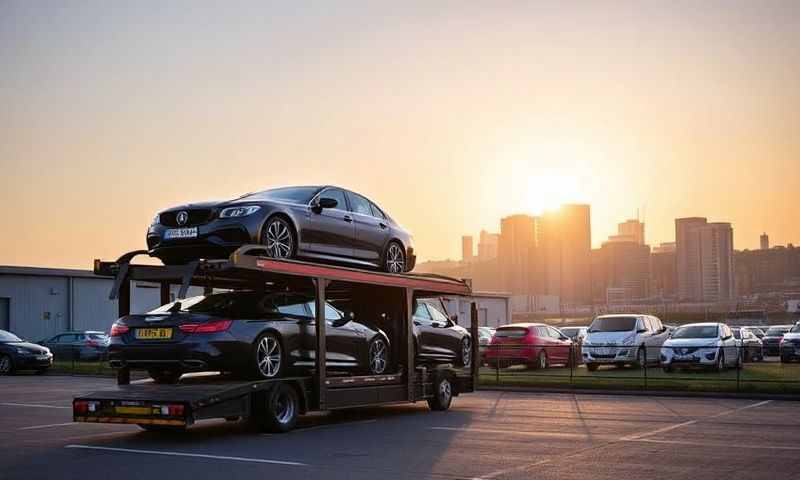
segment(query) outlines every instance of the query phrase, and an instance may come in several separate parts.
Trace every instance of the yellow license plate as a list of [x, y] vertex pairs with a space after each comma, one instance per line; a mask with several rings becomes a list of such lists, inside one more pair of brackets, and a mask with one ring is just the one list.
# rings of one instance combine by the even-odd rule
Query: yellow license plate
[[156, 340], [171, 339], [172, 335], [172, 328], [141, 328], [136, 330], [136, 335], [134, 336], [138, 339], [154, 339]]
[[152, 414], [152, 407], [139, 407], [123, 406], [119, 406], [115, 408], [115, 412], [119, 414], [136, 415], [148, 415]]

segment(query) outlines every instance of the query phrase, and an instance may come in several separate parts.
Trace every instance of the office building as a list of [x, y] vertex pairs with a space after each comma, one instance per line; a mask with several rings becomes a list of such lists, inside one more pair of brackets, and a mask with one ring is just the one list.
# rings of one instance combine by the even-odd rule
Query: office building
[[763, 250], [768, 250], [769, 248], [769, 237], [766, 233], [762, 233], [762, 235], [760, 235], [760, 249]]
[[472, 261], [473, 257], [473, 236], [462, 236], [462, 261], [467, 263]]
[[678, 284], [678, 296], [680, 300], [694, 302], [711, 302], [728, 301], [735, 298], [733, 260], [733, 234], [731, 224], [722, 222], [710, 223], [704, 218], [694, 217], [690, 218], [676, 219], [676, 260]]
[[535, 244], [535, 235], [536, 227], [534, 217], [518, 214], [501, 219], [501, 229], [498, 247], [498, 255], [499, 265], [503, 281], [504, 290], [516, 294], [528, 294], [531, 290], [530, 286], [528, 269]]
[[540, 293], [560, 296], [562, 304], [584, 305], [591, 303], [591, 244], [590, 205], [562, 205], [558, 210], [546, 212], [541, 219], [540, 238], [540, 253], [544, 263], [545, 291]]

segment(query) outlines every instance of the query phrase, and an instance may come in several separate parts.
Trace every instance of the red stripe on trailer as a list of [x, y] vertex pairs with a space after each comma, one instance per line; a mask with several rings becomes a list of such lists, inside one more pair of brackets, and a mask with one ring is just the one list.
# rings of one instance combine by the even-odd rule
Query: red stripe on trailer
[[470, 295], [470, 289], [466, 284], [455, 281], [451, 282], [422, 278], [414, 278], [403, 275], [361, 271], [352, 269], [330, 267], [314, 264], [287, 261], [264, 258], [257, 258], [256, 267], [272, 272], [301, 276], [322, 277], [331, 280], [347, 281], [362, 283], [377, 284], [387, 286], [404, 287], [458, 295]]

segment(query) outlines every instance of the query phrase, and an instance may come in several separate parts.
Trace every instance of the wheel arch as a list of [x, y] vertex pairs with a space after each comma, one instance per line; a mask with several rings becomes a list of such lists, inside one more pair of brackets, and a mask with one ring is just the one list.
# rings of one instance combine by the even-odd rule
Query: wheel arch
[[279, 217], [288, 222], [288, 223], [294, 234], [297, 245], [295, 247], [295, 254], [300, 250], [301, 237], [300, 239], [300, 230], [298, 229], [296, 220], [287, 212], [283, 210], [275, 210], [267, 215], [259, 227], [258, 236], [258, 244], [262, 241], [266, 226], [273, 218]]

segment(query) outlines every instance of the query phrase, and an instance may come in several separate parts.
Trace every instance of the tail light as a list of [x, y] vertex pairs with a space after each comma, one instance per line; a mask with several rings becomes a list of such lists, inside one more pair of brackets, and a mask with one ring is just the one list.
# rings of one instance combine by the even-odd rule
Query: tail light
[[84, 414], [90, 412], [96, 412], [99, 408], [101, 402], [95, 401], [73, 401], [73, 409], [74, 413]]
[[215, 333], [225, 331], [230, 327], [232, 320], [218, 320], [201, 324], [184, 324], [179, 326], [180, 330], [185, 333]]
[[120, 323], [114, 323], [112, 326], [110, 333], [111, 338], [112, 337], [117, 337], [122, 335], [126, 333], [130, 330], [128, 326]]

